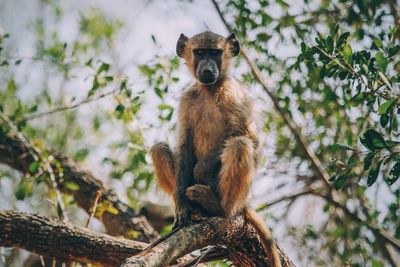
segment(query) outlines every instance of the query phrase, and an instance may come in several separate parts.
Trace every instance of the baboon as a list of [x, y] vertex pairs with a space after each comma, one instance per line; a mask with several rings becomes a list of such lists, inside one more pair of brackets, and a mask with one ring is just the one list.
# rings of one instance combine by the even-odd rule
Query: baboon
[[229, 217], [243, 212], [245, 216], [254, 226], [262, 237], [263, 244], [268, 252], [271, 266], [280, 266], [280, 261], [274, 243], [268, 230], [254, 212], [246, 207], [249, 188], [257, 163], [259, 143], [255, 125], [252, 104], [244, 87], [236, 80], [228, 75], [228, 68], [232, 58], [240, 54], [240, 45], [234, 34], [226, 38], [220, 35], [207, 31], [189, 38], [181, 34], [177, 43], [176, 51], [178, 56], [184, 59], [188, 68], [196, 80], [192, 86], [184, 92], [180, 99], [178, 121], [178, 139], [176, 152], [172, 151], [167, 143], [158, 143], [151, 148], [151, 154], [159, 186], [167, 193], [174, 198], [176, 210], [175, 223], [174, 227], [180, 227], [190, 223], [192, 212], [199, 206], [189, 200], [200, 184], [201, 190], [209, 190], [210, 201], [216, 197], [218, 206], [207, 208], [207, 214]]

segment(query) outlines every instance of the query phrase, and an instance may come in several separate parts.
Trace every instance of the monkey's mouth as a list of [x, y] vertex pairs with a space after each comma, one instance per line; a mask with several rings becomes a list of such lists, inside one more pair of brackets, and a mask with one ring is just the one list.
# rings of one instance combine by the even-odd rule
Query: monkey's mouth
[[215, 84], [218, 80], [218, 75], [215, 73], [204, 73], [199, 76], [199, 80], [202, 84], [209, 85]]

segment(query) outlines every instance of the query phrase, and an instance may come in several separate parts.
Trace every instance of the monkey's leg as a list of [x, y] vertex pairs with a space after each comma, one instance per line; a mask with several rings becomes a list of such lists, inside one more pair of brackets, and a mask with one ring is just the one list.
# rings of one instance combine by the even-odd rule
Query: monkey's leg
[[175, 158], [173, 153], [168, 144], [162, 142], [156, 144], [151, 148], [150, 152], [155, 170], [159, 186], [170, 196], [174, 197], [174, 193], [176, 189], [175, 166]]
[[246, 201], [253, 173], [255, 168], [254, 155], [255, 151], [253, 143], [249, 138], [243, 137], [232, 137], [225, 142], [221, 157], [221, 162], [222, 164], [219, 176], [219, 189], [221, 200], [221, 207], [225, 210], [226, 216], [232, 216], [246, 206]]

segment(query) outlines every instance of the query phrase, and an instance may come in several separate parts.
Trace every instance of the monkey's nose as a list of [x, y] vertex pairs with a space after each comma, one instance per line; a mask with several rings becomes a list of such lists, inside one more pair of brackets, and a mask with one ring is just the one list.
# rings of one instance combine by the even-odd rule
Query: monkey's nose
[[213, 71], [210, 69], [204, 69], [203, 71], [203, 75], [208, 76], [209, 76], [213, 75]]

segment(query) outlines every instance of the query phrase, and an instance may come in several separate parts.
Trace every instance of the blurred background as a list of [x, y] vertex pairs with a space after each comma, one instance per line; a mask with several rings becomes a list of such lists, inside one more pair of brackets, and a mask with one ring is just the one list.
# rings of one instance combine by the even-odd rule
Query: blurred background
[[[285, 116], [274, 107], [274, 103], [254, 76], [243, 57], [236, 58], [230, 72], [247, 86], [259, 113], [262, 158], [251, 191], [249, 202], [265, 219], [278, 243], [298, 266], [400, 266], [400, 197], [398, 177], [400, 173], [398, 116], [399, 90], [399, 35], [396, 29], [400, 15], [397, 0], [334, 0], [270, 0], [248, 1], [240, 0], [216, 1], [222, 14], [218, 13], [213, 1], [158, 0], [126, 1], [0, 0], [0, 109], [35, 146], [55, 149], [72, 158], [115, 191], [120, 198], [138, 211], [147, 201], [160, 205], [173, 205], [157, 186], [147, 149], [156, 142], [164, 141], [175, 144], [177, 102], [184, 88], [190, 85], [192, 78], [183, 63], [175, 54], [176, 41], [181, 33], [189, 36], [208, 30], [227, 36], [230, 31], [236, 34], [249, 58], [258, 66], [269, 90]], [[21, 174], [5, 165], [0, 165], [0, 209], [26, 211], [57, 218], [55, 205], [56, 193], [42, 178]], [[18, 249], [1, 248], [0, 266], [25, 266], [29, 254]], [[73, 224], [84, 225], [89, 216], [76, 206], [71, 196], [62, 194], [66, 210]], [[315, 167], [304, 145], [314, 152], [328, 175], [329, 186]], [[286, 118], [293, 119], [304, 143], [300, 144]], [[90, 228], [100, 231], [104, 230], [100, 222], [93, 221]], [[227, 20], [229, 29], [223, 23], [221, 15]], [[216, 266], [229, 266], [223, 262], [217, 262]], [[0, 135], [7, 134], [4, 124]]]

